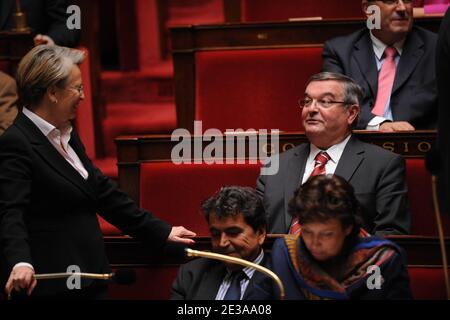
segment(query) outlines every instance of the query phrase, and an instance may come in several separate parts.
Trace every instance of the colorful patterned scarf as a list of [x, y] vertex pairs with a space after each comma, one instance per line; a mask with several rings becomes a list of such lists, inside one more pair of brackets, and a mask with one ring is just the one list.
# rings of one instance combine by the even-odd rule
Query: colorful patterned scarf
[[357, 244], [343, 260], [339, 272], [338, 280], [332, 277], [326, 272], [320, 266], [307, 250], [304, 243], [298, 235], [286, 235], [285, 240], [288, 250], [291, 263], [298, 276], [297, 279], [301, 285], [302, 291], [306, 298], [311, 300], [322, 299], [348, 299], [350, 295], [348, 291], [350, 287], [356, 287], [359, 285], [365, 285], [368, 276], [371, 276], [367, 272], [368, 267], [374, 265], [379, 267], [391, 258], [396, 252], [395, 245], [391, 242], [387, 240], [373, 237], [361, 237], [361, 233]]

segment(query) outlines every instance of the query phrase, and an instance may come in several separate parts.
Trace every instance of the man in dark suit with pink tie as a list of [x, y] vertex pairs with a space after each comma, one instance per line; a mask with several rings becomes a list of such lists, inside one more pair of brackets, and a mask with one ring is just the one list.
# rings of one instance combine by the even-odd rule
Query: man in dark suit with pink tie
[[378, 8], [380, 15], [380, 26], [372, 29], [364, 28], [347, 36], [338, 37], [325, 42], [323, 53], [323, 65], [322, 70], [344, 74], [355, 80], [361, 87], [363, 91], [363, 98], [361, 102], [361, 113], [357, 129], [388, 131], [398, 131], [428, 129], [436, 129], [437, 121], [437, 97], [435, 65], [434, 64], [437, 38], [435, 34], [422, 28], [413, 25], [413, 0], [385, 0], [381, 1], [363, 0], [362, 4], [365, 12], [370, 8]]

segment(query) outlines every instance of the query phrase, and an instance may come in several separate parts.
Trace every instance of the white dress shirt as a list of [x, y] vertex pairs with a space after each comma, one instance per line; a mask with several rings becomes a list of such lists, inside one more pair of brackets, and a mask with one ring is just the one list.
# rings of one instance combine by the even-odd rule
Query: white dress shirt
[[302, 184], [306, 182], [314, 169], [315, 163], [315, 158], [318, 153], [324, 151], [329, 155], [330, 159], [326, 164], [325, 167], [326, 174], [334, 174], [335, 171], [346, 145], [351, 137], [350, 133], [343, 141], [337, 144], [332, 146], [326, 150], [319, 149], [319, 148], [312, 144], [310, 144], [310, 152], [306, 164], [304, 174], [302, 178]]
[[[231, 284], [232, 280], [232, 271], [228, 270], [226, 275], [220, 286], [217, 294], [215, 300], [223, 300]], [[250, 267], [246, 267], [242, 270], [247, 276], [243, 279], [242, 279], [240, 283], [241, 291], [241, 295], [240, 300], [241, 300], [247, 288], [251, 278], [252, 278], [256, 270]], [[263, 260], [264, 256], [264, 252], [261, 248], [261, 251], [257, 258], [252, 262], [259, 265]]]
[[[370, 37], [372, 42], [373, 48], [375, 54], [375, 58], [377, 66], [377, 69], [379, 72], [385, 60], [383, 56], [385, 50], [388, 46], [381, 41], [377, 38], [370, 31]], [[390, 96], [386, 103], [384, 116], [374, 116], [369, 122], [366, 128], [368, 130], [378, 130], [381, 123], [387, 120], [393, 121], [392, 110], [390, 106]], [[392, 46], [396, 49], [398, 54], [395, 58], [395, 63], [397, 67], [402, 54], [405, 38]]]
[[70, 124], [64, 128], [58, 129], [54, 126], [25, 107], [23, 109], [23, 114], [29, 118], [39, 129], [49, 141], [55, 148], [74, 169], [87, 181], [88, 173], [78, 156], [73, 149], [69, 144], [71, 133], [73, 128]]

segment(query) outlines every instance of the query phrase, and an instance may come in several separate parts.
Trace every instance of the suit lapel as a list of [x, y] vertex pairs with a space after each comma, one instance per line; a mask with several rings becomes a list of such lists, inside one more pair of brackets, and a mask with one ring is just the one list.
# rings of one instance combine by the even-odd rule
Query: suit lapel
[[402, 86], [411, 74], [415, 69], [417, 64], [420, 60], [424, 53], [424, 49], [423, 48], [424, 44], [422, 40], [413, 29], [408, 36], [405, 42], [404, 48], [399, 62], [397, 71], [392, 90], [392, 94]]
[[214, 268], [209, 269], [203, 277], [202, 279], [202, 283], [207, 285], [201, 285], [198, 291], [198, 294], [195, 299], [206, 300], [214, 300], [217, 294], [224, 277], [226, 273], [226, 266], [222, 263], [217, 263]]
[[288, 212], [288, 204], [292, 197], [294, 192], [300, 185], [303, 177], [307, 159], [309, 155], [310, 148], [309, 143], [305, 143], [300, 145], [289, 160], [287, 174], [284, 191], [284, 204], [285, 212], [284, 216], [285, 220], [285, 227], [286, 231], [290, 227], [292, 218]]
[[365, 152], [363, 143], [358, 140], [355, 136], [352, 136], [348, 142], [343, 152], [335, 171], [335, 174], [340, 176], [344, 178], [345, 180], [350, 181], [353, 175], [360, 165], [364, 158], [364, 152]]
[[14, 0], [2, 0], [0, 6], [0, 30], [4, 29], [6, 23], [10, 12], [13, 12], [13, 8]]
[[368, 84], [370, 89], [372, 92], [372, 96], [376, 97], [377, 90], [378, 76], [378, 72], [376, 64], [375, 57], [373, 50], [373, 46], [368, 32], [364, 32], [362, 36], [354, 45], [355, 50], [353, 56], [356, 61], [365, 80]]
[[83, 178], [64, 158], [53, 146], [37, 127], [34, 124], [31, 120], [21, 113], [20, 112], [15, 123], [27, 136], [31, 142], [32, 146], [45, 162], [58, 173], [79, 188], [84, 193], [92, 199], [96, 200], [94, 193], [90, 185]]

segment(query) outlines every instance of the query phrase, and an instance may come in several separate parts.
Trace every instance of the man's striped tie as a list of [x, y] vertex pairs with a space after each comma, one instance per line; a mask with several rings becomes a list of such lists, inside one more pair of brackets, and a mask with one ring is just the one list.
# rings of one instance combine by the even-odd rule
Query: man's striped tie
[[[326, 164], [330, 159], [330, 157], [326, 152], [322, 151], [316, 155], [314, 168], [309, 178], [313, 177], [313, 176], [326, 174], [325, 166]], [[301, 226], [298, 220], [298, 217], [294, 217], [292, 220], [291, 225], [289, 232], [291, 234], [297, 234], [300, 232]]]

